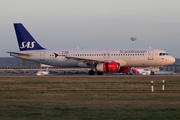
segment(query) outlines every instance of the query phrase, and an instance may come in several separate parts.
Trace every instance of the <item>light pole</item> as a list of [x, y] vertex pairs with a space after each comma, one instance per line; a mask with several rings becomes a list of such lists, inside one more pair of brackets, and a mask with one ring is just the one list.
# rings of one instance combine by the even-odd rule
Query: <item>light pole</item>
[[131, 37], [130, 39], [133, 43], [132, 48], [134, 48], [134, 41], [137, 39], [135, 37]]

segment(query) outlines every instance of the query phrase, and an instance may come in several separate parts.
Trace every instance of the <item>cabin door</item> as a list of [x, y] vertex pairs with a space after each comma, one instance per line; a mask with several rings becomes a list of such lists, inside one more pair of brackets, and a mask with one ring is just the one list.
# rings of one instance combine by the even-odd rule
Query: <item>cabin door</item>
[[43, 52], [40, 52], [40, 61], [43, 61], [41, 62], [45, 61], [45, 51], [41, 51]]
[[154, 58], [154, 50], [149, 50], [148, 53], [148, 60], [153, 60]]

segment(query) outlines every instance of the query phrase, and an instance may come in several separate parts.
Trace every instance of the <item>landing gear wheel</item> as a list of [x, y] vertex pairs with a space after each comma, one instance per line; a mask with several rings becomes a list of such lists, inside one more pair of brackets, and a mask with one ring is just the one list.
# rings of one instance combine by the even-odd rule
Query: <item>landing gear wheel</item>
[[103, 72], [97, 71], [97, 75], [103, 75]]
[[89, 75], [94, 75], [95, 73], [95, 71], [91, 70], [89, 71]]
[[150, 71], [152, 72], [149, 74], [154, 75], [154, 72]]

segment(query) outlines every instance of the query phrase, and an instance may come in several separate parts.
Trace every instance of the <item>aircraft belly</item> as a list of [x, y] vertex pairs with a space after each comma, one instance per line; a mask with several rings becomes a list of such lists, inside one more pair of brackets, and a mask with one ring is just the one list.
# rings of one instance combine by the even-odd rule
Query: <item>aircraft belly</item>
[[139, 66], [137, 67], [150, 66], [154, 66], [158, 65], [158, 63], [152, 60], [134, 60], [132, 61], [128, 61], [126, 62], [126, 66], [131, 67], [136, 67]]

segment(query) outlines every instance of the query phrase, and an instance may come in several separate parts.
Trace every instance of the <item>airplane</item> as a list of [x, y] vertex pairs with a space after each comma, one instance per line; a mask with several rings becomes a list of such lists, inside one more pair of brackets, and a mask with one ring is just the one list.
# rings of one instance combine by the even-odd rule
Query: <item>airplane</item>
[[90, 72], [89, 70], [89, 75], [95, 75], [95, 71], [98, 75], [103, 75], [105, 71], [106, 72], [110, 72], [125, 73], [129, 72], [131, 67], [147, 67], [145, 66], [151, 67], [151, 75], [155, 74], [154, 73], [154, 67], [157, 66], [161, 66], [173, 64], [176, 60], [166, 52], [162, 50], [149, 48], [150, 49], [94, 49], [67, 49], [53, 50], [51, 49], [49, 50], [39, 45], [38, 43], [31, 35], [21, 23], [14, 23], [14, 26], [18, 43], [20, 51], [16, 52], [8, 52], [6, 53], [10, 53], [10, 56], [12, 56], [23, 59], [29, 60], [40, 63], [54, 66], [69, 67], [82, 67], [91, 68]]
[[50, 74], [49, 73], [48, 66], [46, 70], [47, 71], [43, 71], [41, 70], [36, 73], [37, 76], [42, 76]]
[[131, 74], [138, 75], [150, 75], [151, 73], [151, 71], [149, 70], [139, 69], [132, 67], [131, 71], [132, 70], [133, 71], [129, 73]]

